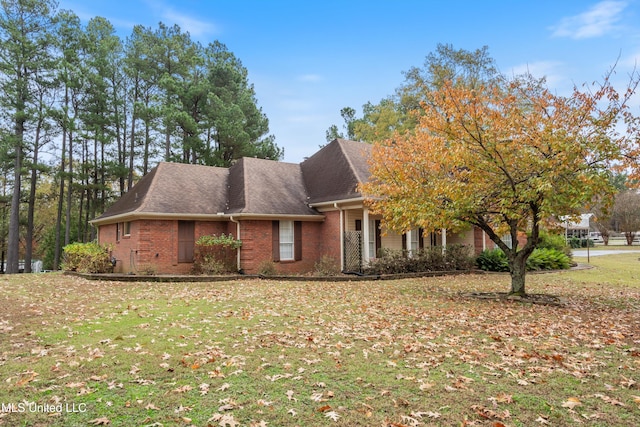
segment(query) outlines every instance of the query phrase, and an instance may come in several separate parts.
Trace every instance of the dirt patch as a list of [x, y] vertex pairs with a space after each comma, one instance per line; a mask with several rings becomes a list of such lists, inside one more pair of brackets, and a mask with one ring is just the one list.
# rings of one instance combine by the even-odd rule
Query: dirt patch
[[528, 294], [524, 296], [520, 296], [502, 292], [472, 292], [470, 293], [464, 293], [461, 295], [467, 298], [509, 301], [541, 305], [560, 306], [566, 306], [566, 300], [557, 296], [545, 294]]

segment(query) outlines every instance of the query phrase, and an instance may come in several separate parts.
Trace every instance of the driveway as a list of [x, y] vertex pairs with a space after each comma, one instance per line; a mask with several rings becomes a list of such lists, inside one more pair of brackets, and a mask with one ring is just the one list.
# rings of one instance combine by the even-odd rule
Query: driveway
[[[589, 256], [599, 256], [610, 255], [630, 253], [640, 253], [640, 250], [609, 250], [589, 249]], [[587, 257], [587, 249], [573, 249], [572, 252], [575, 257]]]

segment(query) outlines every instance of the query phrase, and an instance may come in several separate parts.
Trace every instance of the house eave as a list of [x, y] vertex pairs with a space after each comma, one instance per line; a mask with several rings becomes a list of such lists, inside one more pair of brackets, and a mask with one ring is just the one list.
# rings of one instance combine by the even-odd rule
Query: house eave
[[354, 204], [359, 203], [364, 203], [365, 200], [364, 197], [357, 197], [355, 198], [341, 199], [318, 202], [309, 204], [310, 207], [318, 209], [327, 208], [333, 208], [337, 205], [338, 206]]
[[282, 220], [305, 221], [314, 221], [321, 222], [325, 220], [325, 216], [320, 214], [316, 215], [286, 214], [269, 214], [247, 213], [226, 213], [219, 216], [228, 218], [233, 217], [233, 219], [246, 220]]
[[202, 214], [184, 213], [154, 213], [128, 212], [103, 218], [99, 218], [89, 221], [92, 225], [97, 226], [106, 225], [121, 222], [149, 219], [154, 220], [191, 220], [214, 221], [227, 221], [231, 219], [252, 220], [270, 220], [279, 219], [299, 221], [324, 221], [325, 217], [321, 215], [276, 214], [231, 213]]

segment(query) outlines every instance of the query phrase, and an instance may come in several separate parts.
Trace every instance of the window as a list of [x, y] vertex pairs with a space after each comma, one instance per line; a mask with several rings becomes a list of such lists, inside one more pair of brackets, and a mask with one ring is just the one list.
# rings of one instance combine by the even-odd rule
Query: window
[[123, 225], [123, 236], [129, 236], [130, 234], [130, 222], [124, 222]]
[[302, 259], [302, 222], [298, 221], [272, 221], [272, 255], [274, 261], [297, 261]]
[[416, 253], [420, 248], [420, 243], [422, 231], [423, 230], [419, 228], [415, 228], [411, 230], [411, 236], [410, 249], [412, 253]]
[[513, 246], [513, 244], [511, 234], [506, 234], [501, 237], [501, 240], [505, 243], [508, 248], [512, 248]]
[[294, 230], [293, 221], [280, 221], [279, 228], [279, 244], [280, 260], [294, 260]]
[[380, 220], [370, 219], [369, 222], [369, 258], [372, 259], [376, 258], [378, 252], [381, 248], [381, 237]]
[[195, 243], [195, 221], [178, 221], [178, 262], [193, 262], [194, 249]]

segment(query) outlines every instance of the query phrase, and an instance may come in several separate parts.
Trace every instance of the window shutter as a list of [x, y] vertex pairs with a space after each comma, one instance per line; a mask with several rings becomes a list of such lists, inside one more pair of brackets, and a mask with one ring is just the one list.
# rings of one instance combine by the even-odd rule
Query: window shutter
[[275, 220], [272, 223], [272, 253], [273, 261], [280, 261], [280, 257], [279, 226], [279, 221]]
[[422, 250], [424, 249], [424, 229], [420, 228], [418, 229], [419, 237], [419, 241], [418, 239], [419, 245], [419, 249]]
[[402, 250], [407, 250], [407, 236], [406, 234], [402, 234]]
[[178, 221], [178, 262], [193, 262], [195, 242], [195, 221]]
[[295, 221], [294, 224], [294, 260], [298, 261], [302, 259], [302, 221]]

